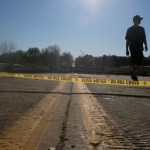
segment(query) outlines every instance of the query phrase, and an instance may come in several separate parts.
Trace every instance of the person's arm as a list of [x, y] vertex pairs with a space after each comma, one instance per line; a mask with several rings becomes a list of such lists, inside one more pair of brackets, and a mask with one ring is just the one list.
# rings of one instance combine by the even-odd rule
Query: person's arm
[[126, 40], [126, 55], [129, 56], [129, 48], [128, 50], [129, 46], [129, 42], [130, 41]]
[[148, 50], [146, 37], [145, 30], [144, 31], [144, 38], [143, 42], [145, 46], [145, 51], [147, 51]]
[[129, 43], [130, 35], [129, 28], [126, 33], [125, 40], [126, 38], [126, 55], [129, 56]]
[[145, 39], [144, 43], [145, 47], [145, 51], [149, 50], [148, 49], [147, 45], [147, 41]]

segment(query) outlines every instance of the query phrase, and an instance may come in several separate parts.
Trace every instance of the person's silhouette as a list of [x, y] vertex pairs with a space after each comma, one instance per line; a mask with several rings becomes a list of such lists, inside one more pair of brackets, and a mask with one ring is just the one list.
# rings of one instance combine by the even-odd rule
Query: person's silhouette
[[143, 58], [143, 52], [144, 48], [143, 47], [143, 43], [145, 46], [145, 51], [147, 51], [148, 50], [146, 38], [145, 29], [143, 27], [139, 26], [141, 22], [141, 21], [143, 18], [138, 15], [137, 15], [133, 17], [133, 21], [134, 25], [129, 28], [128, 29], [126, 33], [126, 38], [125, 36], [126, 42], [126, 55], [129, 56], [129, 51], [130, 53], [131, 62], [132, 68], [131, 73], [131, 77], [134, 81], [138, 81], [137, 74], [138, 69], [139, 71], [139, 66], [141, 65]]

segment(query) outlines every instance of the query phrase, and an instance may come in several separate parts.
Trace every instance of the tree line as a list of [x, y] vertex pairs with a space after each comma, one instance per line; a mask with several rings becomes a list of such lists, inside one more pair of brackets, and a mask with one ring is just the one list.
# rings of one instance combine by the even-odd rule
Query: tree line
[[51, 45], [53, 46], [48, 46], [47, 48], [43, 49], [40, 52], [40, 49], [36, 47], [29, 48], [27, 51], [19, 50], [18, 50], [14, 52], [10, 51], [6, 51], [0, 54], [0, 63], [18, 64], [23, 65], [31, 65], [42, 66], [46, 67], [50, 69], [53, 68], [57, 69], [62, 68], [71, 68], [73, 63], [73, 57], [70, 52], [65, 52], [61, 53], [59, 46], [55, 45]]
[[[23, 65], [28, 65], [41, 66], [45, 67], [49, 69], [71, 69], [90, 70], [95, 70], [104, 71], [106, 67], [107, 68], [120, 67], [129, 67], [130, 65], [130, 58], [125, 56], [106, 55], [94, 57], [94, 56], [88, 54], [79, 56], [78, 57], [74, 59], [72, 54], [69, 52], [61, 52], [61, 50], [58, 45], [53, 45], [48, 47], [41, 50], [40, 49], [36, 47], [32, 47], [27, 50], [28, 51], [18, 50], [14, 51], [15, 46], [13, 43], [9, 43], [9, 47], [8, 44], [0, 45], [0, 63], [16, 64]], [[142, 65], [145, 66], [150, 66], [150, 55], [149, 57], [145, 57]]]

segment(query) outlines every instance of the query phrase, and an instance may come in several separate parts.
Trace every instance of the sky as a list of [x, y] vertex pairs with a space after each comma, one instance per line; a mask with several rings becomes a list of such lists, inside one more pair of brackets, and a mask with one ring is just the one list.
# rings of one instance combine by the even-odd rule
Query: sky
[[[31, 47], [38, 47], [40, 50], [49, 46], [54, 45], [58, 45], [62, 52], [70, 52], [75, 58], [83, 54], [87, 54], [95, 56], [110, 55], [125, 56], [125, 35], [128, 28], [133, 25], [133, 16], [138, 15], [142, 16], [144, 18], [141, 23], [145, 30], [147, 38], [148, 47], [150, 47], [150, 10], [149, 8], [150, 4], [150, 0], [0, 0], [0, 42], [10, 41], [16, 44], [17, 49], [26, 50]], [[150, 50], [144, 53], [145, 57], [150, 55]]]

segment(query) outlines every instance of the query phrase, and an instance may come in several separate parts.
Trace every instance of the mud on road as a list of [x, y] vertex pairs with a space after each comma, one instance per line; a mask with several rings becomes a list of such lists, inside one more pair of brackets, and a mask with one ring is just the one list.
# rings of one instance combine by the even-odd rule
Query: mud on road
[[[43, 81], [28, 79], [21, 79], [5, 77], [0, 77], [1, 86], [0, 87], [0, 150], [44, 150], [53, 149], [62, 150], [69, 150], [73, 149], [80, 150], [90, 150], [131, 149], [137, 149], [142, 150], [150, 149], [150, 105], [150, 88], [120, 86], [102, 85], [87, 84], [58, 82]], [[101, 78], [110, 78], [110, 76], [99, 76]], [[126, 76], [122, 76], [123, 80], [127, 78]], [[149, 78], [143, 78], [143, 80], [149, 80]], [[118, 76], [111, 76], [115, 79]]]

